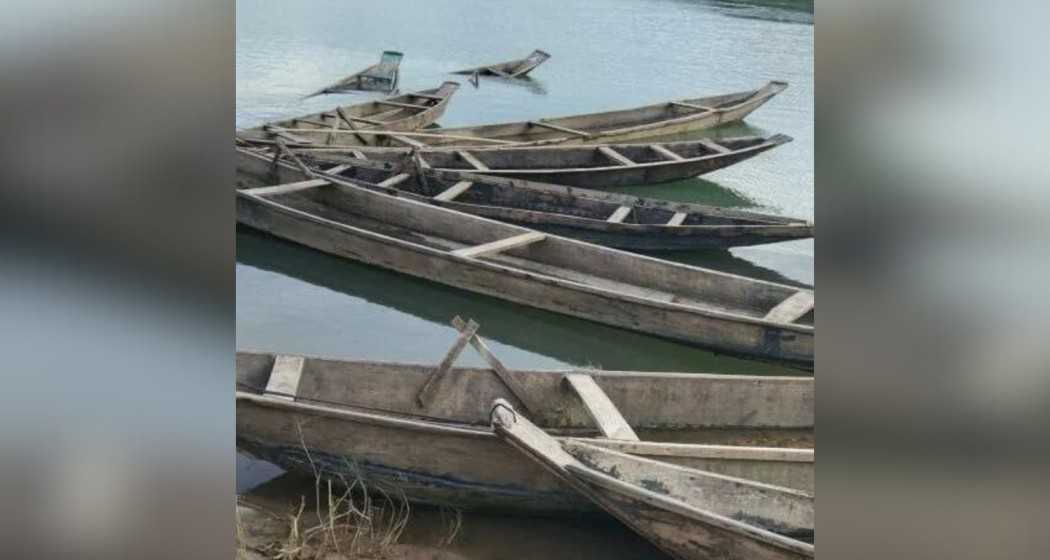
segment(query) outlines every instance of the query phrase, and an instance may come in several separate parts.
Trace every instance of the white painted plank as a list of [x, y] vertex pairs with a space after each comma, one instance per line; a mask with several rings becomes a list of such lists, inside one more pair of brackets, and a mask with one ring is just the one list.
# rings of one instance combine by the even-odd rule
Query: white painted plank
[[688, 215], [687, 213], [681, 212], [675, 212], [671, 219], [667, 223], [668, 226], [679, 226], [683, 224]]
[[470, 188], [473, 184], [473, 182], [467, 181], [460, 181], [434, 197], [434, 200], [445, 201], [449, 201], [454, 199]]
[[607, 220], [607, 222], [612, 223], [621, 223], [629, 215], [633, 207], [624, 205], [617, 208], [611, 216]]
[[463, 257], [478, 258], [491, 255], [544, 240], [546, 235], [539, 232], [529, 232], [526, 233], [471, 247], [464, 248], [452, 251], [452, 254]]
[[293, 356], [277, 355], [266, 387], [266, 392], [275, 397], [289, 400], [293, 400], [297, 394], [305, 359], [299, 356]]
[[617, 408], [589, 374], [578, 373], [564, 375], [567, 383], [577, 394], [605, 437], [612, 439], [629, 440], [638, 441], [638, 437]]
[[783, 323], [792, 323], [807, 314], [810, 310], [814, 308], [815, 301], [813, 292], [806, 290], [800, 290], [780, 303], [767, 313], [764, 319], [768, 321]]
[[388, 178], [378, 183], [379, 186], [384, 187], [394, 187], [402, 183], [410, 177], [410, 174], [406, 173], [401, 173]]

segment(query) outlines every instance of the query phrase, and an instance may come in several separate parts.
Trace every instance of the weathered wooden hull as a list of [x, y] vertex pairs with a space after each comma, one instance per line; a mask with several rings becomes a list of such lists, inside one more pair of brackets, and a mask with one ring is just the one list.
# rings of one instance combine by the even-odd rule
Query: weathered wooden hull
[[[489, 429], [464, 427], [454, 424], [342, 409], [334, 406], [310, 404], [238, 392], [237, 403], [237, 445], [241, 449], [288, 470], [350, 482], [361, 479], [377, 490], [398, 494], [414, 502], [472, 510], [543, 513], [592, 512], [598, 508], [536, 464], [522, 459]], [[710, 458], [700, 458], [666, 454], [666, 445], [633, 441], [633, 450], [639, 455], [683, 465], [710, 469], [727, 475], [756, 474], [768, 480], [790, 482], [798, 478], [794, 470], [808, 470], [812, 477], [813, 462], [735, 459], [724, 458], [727, 447], [715, 448]], [[586, 438], [591, 444], [617, 447], [624, 442]], [[647, 447], [655, 450], [654, 455], [646, 455]]]
[[481, 75], [505, 77], [506, 78], [522, 78], [526, 76], [544, 62], [550, 58], [550, 54], [538, 49], [528, 57], [505, 62], [474, 67], [452, 72], [454, 74], [472, 74], [477, 73]]
[[812, 366], [814, 343], [813, 328], [789, 328], [702, 312], [686, 306], [652, 301], [604, 290], [599, 290], [479, 260], [459, 259], [449, 254], [336, 222], [289, 208], [240, 191], [237, 196], [237, 218], [240, 223], [333, 255], [355, 260], [493, 297], [704, 347], [721, 352]]

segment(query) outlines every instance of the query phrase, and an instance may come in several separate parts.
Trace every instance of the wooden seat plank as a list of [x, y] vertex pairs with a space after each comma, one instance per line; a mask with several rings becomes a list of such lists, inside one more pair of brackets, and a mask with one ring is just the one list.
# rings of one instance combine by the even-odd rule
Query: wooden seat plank
[[455, 250], [450, 253], [461, 257], [478, 258], [495, 254], [515, 248], [524, 246], [544, 240], [546, 235], [539, 232], [530, 231], [526, 233], [471, 247], [467, 247]]
[[425, 110], [431, 108], [430, 106], [421, 105], [405, 103], [382, 100], [377, 100], [376, 103], [384, 105], [410, 109]]
[[350, 151], [353, 156], [354, 157], [358, 159], [367, 160], [368, 158], [366, 154], [359, 150], [350, 150]]
[[765, 315], [764, 319], [768, 321], [783, 323], [791, 323], [798, 320], [815, 307], [814, 292], [806, 290], [800, 290], [777, 305]]
[[628, 166], [633, 166], [637, 164], [633, 161], [621, 154], [614, 149], [608, 146], [598, 146], [597, 148], [599, 152], [621, 165]]
[[687, 213], [683, 212], [675, 212], [671, 219], [667, 223], [668, 226], [679, 226], [683, 224], [688, 215]]
[[686, 159], [680, 155], [661, 145], [657, 144], [654, 144], [649, 146], [653, 151], [669, 160], [674, 161], [680, 161]]
[[629, 215], [633, 207], [624, 205], [617, 208], [611, 216], [607, 220], [607, 222], [612, 223], [622, 223], [625, 218]]
[[269, 377], [265, 391], [275, 397], [290, 400], [294, 400], [297, 394], [304, 364], [304, 358], [299, 356], [277, 355]]
[[532, 125], [579, 136], [589, 138], [594, 135], [589, 133], [566, 127], [543, 121], [529, 121], [527, 125]]
[[463, 150], [457, 150], [456, 153], [463, 159], [477, 170], [485, 171], [490, 169], [489, 167], [475, 157], [474, 155], [467, 151]]
[[303, 190], [329, 185], [330, 181], [323, 179], [313, 179], [303, 181], [263, 187], [252, 188], [243, 190], [251, 194], [261, 196], [269, 196], [287, 194]]
[[565, 375], [565, 382], [572, 388], [583, 403], [589, 414], [605, 437], [615, 439], [638, 441], [638, 437], [617, 408], [589, 374], [582, 373], [573, 373]]
[[454, 199], [470, 188], [474, 183], [470, 181], [460, 181], [433, 197], [434, 200], [445, 201], [450, 201]]
[[406, 173], [400, 173], [384, 180], [378, 183], [378, 186], [382, 187], [386, 187], [390, 188], [402, 183], [410, 177], [410, 174]]
[[730, 153], [732, 150], [713, 141], [709, 139], [700, 139], [696, 142], [718, 153]]

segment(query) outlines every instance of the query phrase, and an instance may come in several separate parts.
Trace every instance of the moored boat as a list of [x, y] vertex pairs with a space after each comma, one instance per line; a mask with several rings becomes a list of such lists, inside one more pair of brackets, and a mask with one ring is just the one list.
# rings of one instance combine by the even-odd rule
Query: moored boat
[[492, 424], [496, 434], [525, 455], [678, 560], [793, 560], [814, 558], [814, 496], [789, 489], [721, 475], [621, 453], [580, 441], [563, 442], [551, 437], [504, 401], [496, 401], [492, 411]]
[[240, 223], [329, 253], [501, 299], [709, 348], [718, 352], [792, 363], [812, 368], [814, 337], [814, 302], [813, 291], [638, 255], [540, 232], [361, 187], [310, 176], [303, 170], [303, 180], [275, 185], [259, 175], [259, 155], [239, 149], [238, 168], [237, 216]]
[[321, 146], [342, 143], [348, 135], [363, 145], [374, 144], [384, 137], [366, 134], [370, 131], [404, 132], [417, 130], [433, 123], [443, 115], [452, 96], [460, 86], [457, 82], [445, 82], [438, 88], [423, 90], [394, 97], [338, 107], [317, 113], [272, 122], [238, 132], [238, 138], [247, 142], [272, 144], [279, 139], [289, 145], [310, 146]]
[[469, 68], [452, 72], [454, 74], [474, 74], [489, 75], [507, 78], [519, 78], [524, 77], [545, 61], [551, 57], [548, 53], [539, 49], [535, 49], [528, 57], [521, 59], [517, 59], [505, 62]]
[[[619, 249], [642, 251], [721, 249], [808, 238], [814, 235], [814, 224], [798, 219], [691, 203], [674, 202], [516, 179], [508, 179], [457, 171], [430, 170], [407, 167], [406, 160], [389, 164], [340, 156], [304, 156], [303, 161], [334, 181], [347, 181], [357, 186], [397, 195], [472, 214]], [[269, 157], [260, 153], [253, 159], [244, 157], [245, 172], [251, 166], [260, 181], [274, 172], [281, 183], [305, 179], [301, 170], [284, 162], [275, 167]], [[323, 170], [350, 164], [337, 174], [326, 174]]]
[[396, 89], [399, 79], [399, 66], [404, 54], [397, 51], [383, 51], [378, 63], [307, 95], [305, 98], [326, 94], [339, 93], [351, 91], [380, 91], [391, 92]]
[[[313, 358], [281, 354], [237, 352], [237, 447], [289, 470], [351, 482], [358, 478], [385, 491], [400, 493], [411, 501], [462, 508], [545, 513], [596, 510], [595, 506], [528, 461], [522, 461], [489, 428], [490, 405], [494, 399], [510, 399], [562, 441], [578, 441], [654, 460], [761, 480], [813, 492], [813, 378], [583, 370], [547, 371], [506, 370], [494, 360], [492, 368], [451, 368], [444, 362], [437, 366]], [[626, 428], [615, 433], [594, 417], [595, 391], [617, 409]], [[476, 332], [476, 323], [463, 327], [457, 346]], [[674, 439], [676, 443], [638, 440], [638, 436]]]

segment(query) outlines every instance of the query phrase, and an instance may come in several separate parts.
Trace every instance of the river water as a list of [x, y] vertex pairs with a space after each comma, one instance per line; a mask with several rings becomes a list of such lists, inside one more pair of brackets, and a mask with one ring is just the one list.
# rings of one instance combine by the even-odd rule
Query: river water
[[[440, 125], [455, 126], [539, 118], [630, 107], [667, 100], [753, 89], [774, 78], [790, 82], [790, 87], [740, 124], [707, 132], [708, 136], [786, 133], [795, 141], [737, 165], [694, 179], [665, 185], [617, 189], [640, 195], [729, 206], [813, 219], [813, 1], [603, 0], [433, 0], [418, 3], [352, 2], [344, 0], [237, 0], [237, 127], [371, 99], [372, 93], [320, 96], [303, 102], [300, 96], [376, 62], [382, 49], [403, 51], [400, 90], [426, 89], [451, 79], [462, 83]], [[707, 351], [504, 302], [342, 260], [245, 229], [237, 229], [237, 348], [351, 358], [437, 363], [457, 335], [448, 322], [455, 315], [474, 318], [495, 353], [510, 367], [539, 368], [587, 365], [606, 368], [738, 373], [782, 373], [792, 371], [768, 364], [714, 355]], [[810, 240], [730, 250], [664, 255], [683, 262], [781, 282], [812, 286], [814, 243]], [[525, 56], [537, 47], [553, 55], [525, 85], [485, 78], [476, 89], [450, 70]], [[271, 475], [268, 467], [240, 457], [238, 489], [244, 490]], [[460, 360], [465, 365], [483, 364], [469, 349]]]

